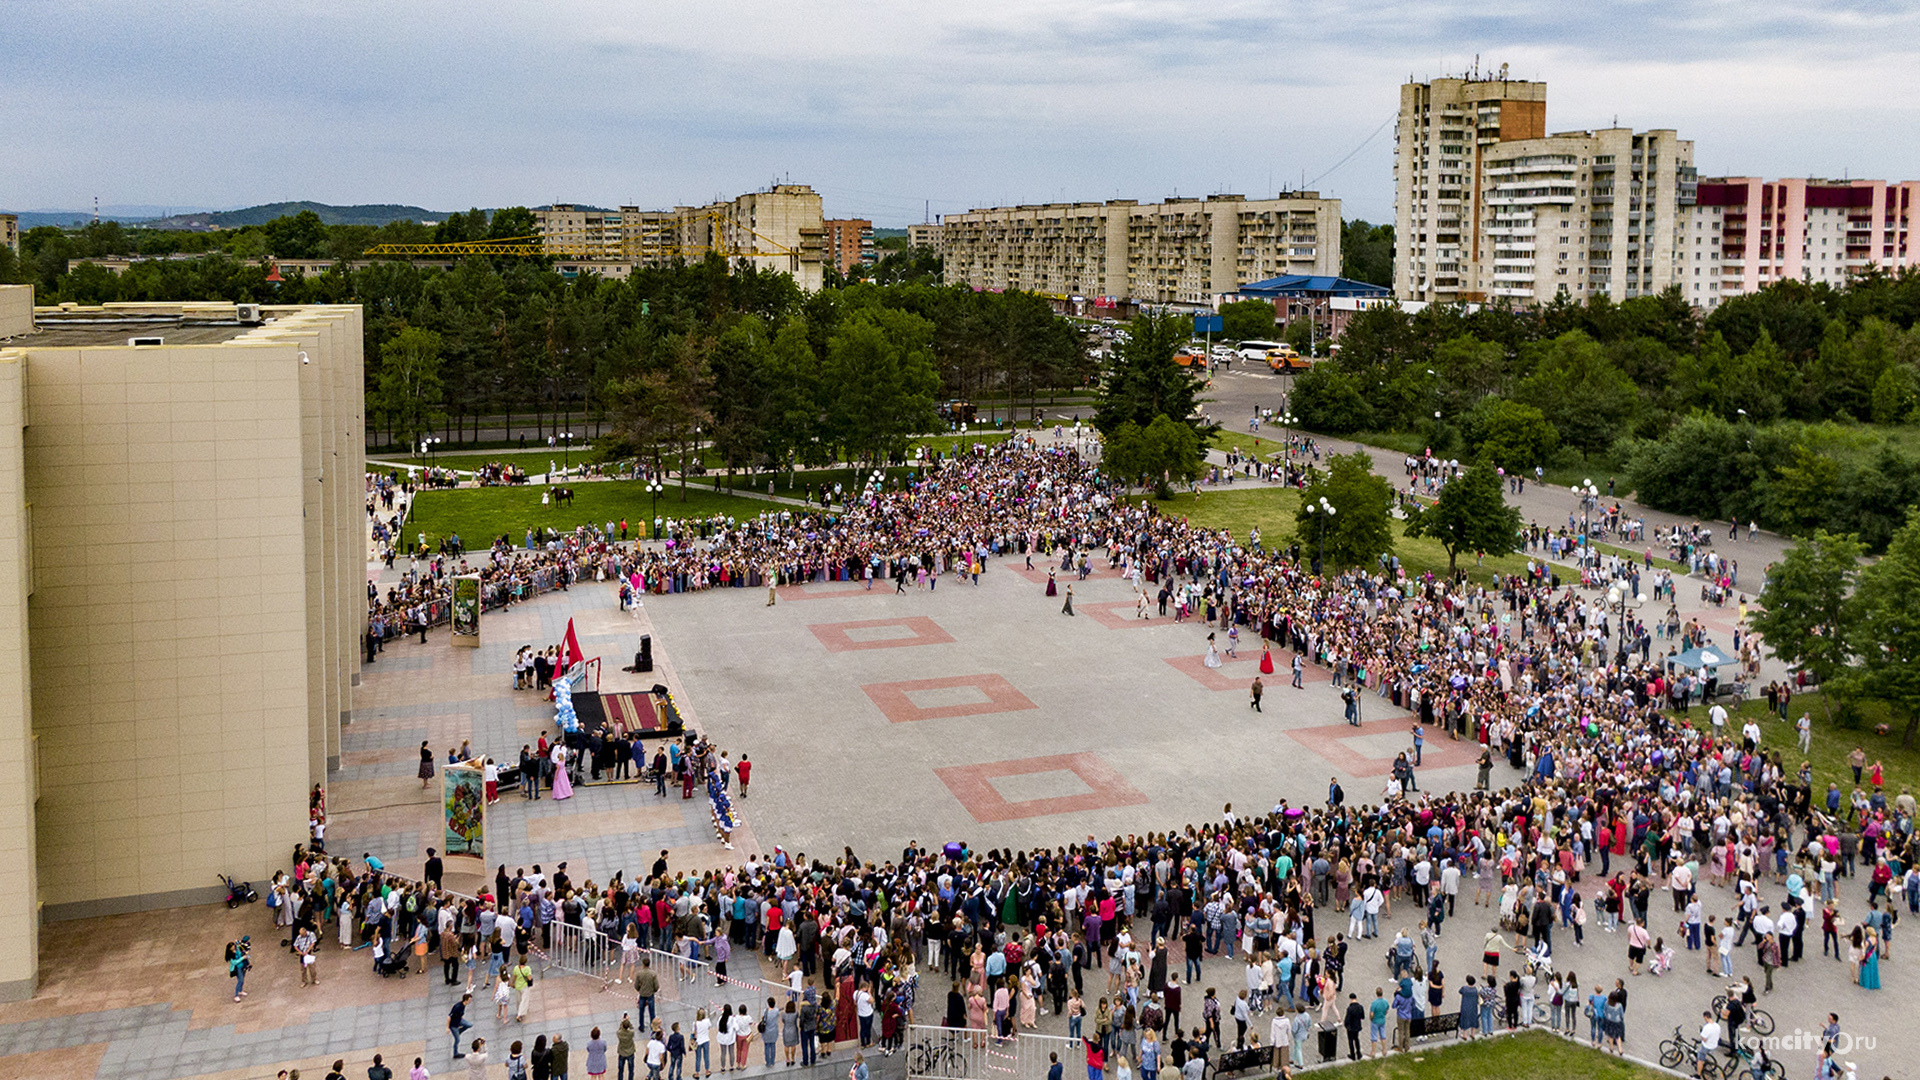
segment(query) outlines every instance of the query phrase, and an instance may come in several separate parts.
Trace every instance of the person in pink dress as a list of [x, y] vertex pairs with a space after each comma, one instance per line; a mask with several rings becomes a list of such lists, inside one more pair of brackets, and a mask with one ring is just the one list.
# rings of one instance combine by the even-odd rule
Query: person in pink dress
[[552, 798], [557, 801], [570, 798], [573, 793], [573, 788], [567, 770], [567, 748], [564, 742], [556, 741], [551, 750], [554, 772], [552, 784]]

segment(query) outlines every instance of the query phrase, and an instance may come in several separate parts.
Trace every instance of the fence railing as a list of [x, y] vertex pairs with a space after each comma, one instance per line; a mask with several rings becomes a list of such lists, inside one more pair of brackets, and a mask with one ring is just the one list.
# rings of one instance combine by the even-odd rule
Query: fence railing
[[983, 1029], [910, 1025], [905, 1047], [908, 1077], [927, 1077], [936, 1080], [1046, 1080], [1055, 1058], [1070, 1071], [1074, 1068], [1081, 1041], [1070, 1037], [1026, 1032], [1002, 1040]]

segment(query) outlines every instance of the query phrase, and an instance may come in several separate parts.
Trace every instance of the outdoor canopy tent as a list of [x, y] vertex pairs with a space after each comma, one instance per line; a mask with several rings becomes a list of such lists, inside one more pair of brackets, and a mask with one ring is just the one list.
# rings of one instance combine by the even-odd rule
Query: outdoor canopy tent
[[1679, 667], [1692, 671], [1703, 671], [1707, 669], [1737, 663], [1737, 657], [1731, 655], [1725, 650], [1709, 645], [1694, 648], [1666, 658], [1666, 663], [1669, 668]]

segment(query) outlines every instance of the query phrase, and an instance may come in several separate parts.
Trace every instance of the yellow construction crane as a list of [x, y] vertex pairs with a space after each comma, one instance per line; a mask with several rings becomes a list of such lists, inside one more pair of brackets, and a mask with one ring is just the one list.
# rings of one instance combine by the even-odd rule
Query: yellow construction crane
[[727, 216], [716, 211], [705, 214], [714, 244], [688, 244], [667, 238], [679, 232], [678, 222], [655, 219], [610, 227], [572, 229], [535, 235], [489, 240], [415, 244], [380, 244], [364, 251], [365, 257], [450, 258], [477, 255], [524, 257], [544, 256], [615, 261], [648, 261], [681, 258], [693, 261], [713, 251], [725, 258], [783, 256], [797, 260], [801, 252], [769, 238], [746, 226], [733, 225], [772, 250], [747, 249], [729, 241]]

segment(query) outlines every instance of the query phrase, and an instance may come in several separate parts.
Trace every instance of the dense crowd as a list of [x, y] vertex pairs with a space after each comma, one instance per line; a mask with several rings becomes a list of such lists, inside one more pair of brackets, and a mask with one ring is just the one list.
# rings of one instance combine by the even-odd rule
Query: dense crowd
[[[997, 553], [1041, 554], [1071, 569], [1097, 550], [1145, 596], [1180, 597], [1211, 630], [1241, 633], [1327, 669], [1350, 699], [1372, 692], [1413, 714], [1413, 736], [1479, 744], [1478, 785], [1470, 792], [1421, 791], [1417, 748], [1372, 801], [1350, 800], [1336, 781], [1323, 800], [1288, 796], [1266, 811], [1168, 831], [1032, 851], [907, 848], [896, 858], [786, 856], [695, 875], [665, 865], [600, 883], [504, 871], [488, 895], [460, 901], [422, 888], [415, 910], [366, 897], [372, 878], [322, 859], [318, 908], [396, 919], [415, 950], [478, 963], [495, 979], [501, 919], [510, 922], [514, 950], [556, 920], [597, 928], [609, 940], [723, 963], [733, 946], [762, 949], [789, 980], [797, 1040], [822, 1029], [866, 1044], [913, 1016], [921, 968], [942, 969], [954, 980], [940, 1020], [1001, 1035], [1034, 1025], [1040, 1010], [1065, 1015], [1092, 1055], [1136, 1063], [1143, 1080], [1249, 1035], [1255, 1016], [1275, 1010], [1269, 1037], [1284, 1061], [1303, 1062], [1315, 1018], [1345, 1027], [1350, 1057], [1360, 1055], [1360, 1033], [1404, 1049], [1413, 1021], [1453, 1013], [1463, 1034], [1531, 1020], [1550, 1001], [1553, 1021], [1619, 1051], [1628, 1024], [1625, 980], [1591, 988], [1566, 971], [1555, 942], [1583, 944], [1589, 927], [1624, 933], [1630, 973], [1669, 971], [1678, 946], [1725, 975], [1748, 942], [1766, 988], [1733, 994], [1727, 1046], [1777, 972], [1803, 964], [1804, 937], [1817, 921], [1824, 951], [1850, 964], [1859, 985], [1874, 990], [1900, 905], [1920, 914], [1911, 796], [1888, 797], [1876, 769], [1872, 791], [1815, 799], [1810, 766], [1760, 746], [1756, 728], [1729, 733], [1717, 708], [1702, 725], [1664, 710], [1675, 680], [1655, 650], [1656, 631], [1669, 656], [1706, 633], [1693, 623], [1679, 636], [1558, 580], [1544, 560], [1486, 585], [1366, 569], [1316, 577], [1297, 556], [1124, 502], [1074, 450], [1022, 441], [966, 457], [914, 484], [870, 492], [839, 514], [766, 516], [634, 556], [568, 540], [535, 556], [565, 573], [594, 560], [656, 592], [725, 587], [759, 574], [791, 582], [838, 576], [973, 572]], [[1443, 973], [1436, 945], [1462, 891], [1499, 914], [1477, 973]], [[1639, 593], [1647, 569], [1625, 558], [1587, 559], [1580, 585]], [[1204, 962], [1245, 955], [1245, 987], [1194, 994]], [[1345, 977], [1383, 953], [1395, 989], [1364, 1004]], [[521, 556], [494, 549], [493, 569], [511, 577]], [[1822, 1077], [1841, 1066], [1823, 1050]], [[1665, 891], [1672, 915], [1650, 910]]]

